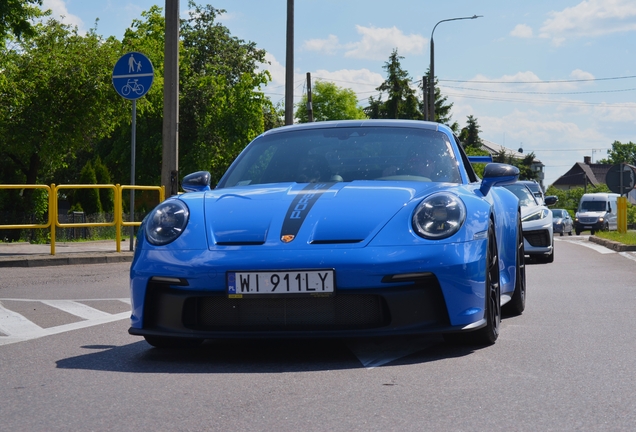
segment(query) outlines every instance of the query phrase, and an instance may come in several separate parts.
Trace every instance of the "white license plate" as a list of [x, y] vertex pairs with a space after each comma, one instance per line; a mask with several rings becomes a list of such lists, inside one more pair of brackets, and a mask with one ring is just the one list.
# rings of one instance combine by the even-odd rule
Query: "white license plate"
[[593, 227], [591, 226], [584, 226], [584, 229], [590, 229]]
[[227, 272], [228, 295], [233, 296], [245, 295], [298, 294], [330, 294], [334, 292], [334, 270], [297, 270], [293, 271], [265, 271]]

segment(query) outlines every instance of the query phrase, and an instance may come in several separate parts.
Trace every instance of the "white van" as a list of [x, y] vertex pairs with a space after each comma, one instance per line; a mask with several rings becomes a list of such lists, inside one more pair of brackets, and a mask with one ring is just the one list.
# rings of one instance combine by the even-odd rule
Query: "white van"
[[617, 230], [617, 199], [620, 194], [610, 193], [592, 193], [590, 194], [584, 194], [581, 198], [574, 222], [574, 228], [577, 235], [584, 231], [589, 230], [593, 235], [595, 231], [604, 230]]

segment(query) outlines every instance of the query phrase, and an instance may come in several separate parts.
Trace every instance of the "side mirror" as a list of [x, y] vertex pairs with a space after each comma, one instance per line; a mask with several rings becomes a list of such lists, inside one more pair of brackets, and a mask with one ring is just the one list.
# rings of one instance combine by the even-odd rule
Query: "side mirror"
[[200, 171], [184, 176], [182, 183], [182, 188], [187, 192], [205, 191], [210, 190], [210, 184], [211, 176], [209, 172], [205, 171]]
[[544, 200], [546, 206], [551, 206], [557, 203], [558, 201], [558, 197], [556, 196], [546, 196]]
[[484, 177], [480, 186], [480, 190], [484, 196], [488, 194], [489, 190], [494, 186], [499, 185], [503, 185], [515, 183], [518, 179], [519, 175], [519, 169], [511, 165], [498, 163], [489, 163], [484, 170]]

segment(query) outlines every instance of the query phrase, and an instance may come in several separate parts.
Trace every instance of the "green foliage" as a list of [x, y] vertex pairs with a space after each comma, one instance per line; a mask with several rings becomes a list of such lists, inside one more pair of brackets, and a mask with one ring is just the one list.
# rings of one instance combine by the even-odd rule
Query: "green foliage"
[[0, 148], [0, 159], [11, 160], [22, 177], [20, 181], [27, 184], [46, 183], [54, 179], [56, 171], [72, 163], [76, 154], [84, 150], [90, 150], [94, 143], [113, 129], [115, 120], [120, 113], [121, 102], [113, 94], [111, 80], [111, 69], [117, 57], [119, 43], [113, 39], [104, 40], [91, 32], [84, 36], [68, 26], [49, 18], [48, 22], [34, 25], [35, 36], [23, 39], [11, 49], [1, 48], [0, 68], [3, 72], [0, 82], [0, 138], [4, 145]]
[[0, 3], [0, 46], [4, 45], [4, 42], [9, 33], [13, 34], [16, 38], [20, 39], [24, 36], [33, 36], [35, 32], [30, 21], [32, 19], [42, 15], [36, 5], [42, 5], [42, 0], [2, 0]]
[[[103, 212], [99, 194], [99, 189], [95, 188], [83, 188], [77, 190], [75, 193], [76, 200], [81, 206], [86, 215], [91, 215]], [[93, 164], [89, 161], [81, 171], [79, 180], [81, 185], [97, 184], [97, 178]]]
[[[93, 163], [93, 166], [95, 174], [96, 184], [112, 184], [110, 173], [106, 167], [98, 156]], [[100, 188], [98, 190], [100, 205], [105, 212], [114, 212], [114, 193], [113, 189], [107, 188]]]
[[[362, 119], [366, 118], [364, 111], [357, 104], [357, 96], [353, 90], [342, 88], [331, 82], [316, 81], [312, 90], [312, 104], [314, 121], [340, 120], [349, 119]], [[301, 123], [306, 123], [309, 121], [307, 109], [307, 104], [308, 98], [305, 93], [296, 107], [295, 118]]]
[[460, 140], [467, 148], [470, 147], [478, 149], [482, 146], [482, 142], [479, 136], [480, 131], [480, 127], [477, 122], [477, 119], [470, 115], [467, 118], [467, 123], [466, 127], [462, 128], [459, 137]]
[[[471, 146], [465, 146], [464, 149], [467, 155], [472, 156], [488, 156], [489, 154], [488, 152], [479, 148]], [[481, 178], [483, 178], [483, 172], [487, 163], [473, 163], [473, 168], [476, 174]]]
[[[422, 120], [423, 116], [419, 109], [417, 98], [415, 94], [415, 90], [410, 87], [411, 79], [407, 71], [403, 70], [400, 61], [403, 57], [398, 55], [397, 49], [394, 49], [389, 58], [383, 67], [387, 73], [387, 79], [376, 89], [382, 93], [377, 99], [373, 97], [369, 97], [369, 106], [364, 109], [367, 116], [374, 119], [382, 118], [391, 119], [407, 119]], [[382, 101], [384, 93], [386, 96], [386, 100]]]
[[[179, 170], [182, 175], [201, 170], [210, 170], [214, 181], [218, 180], [235, 157], [251, 140], [266, 129], [280, 126], [280, 112], [260, 90], [271, 78], [266, 71], [259, 71], [258, 65], [265, 62], [265, 51], [256, 48], [255, 44], [232, 37], [228, 28], [214, 21], [222, 11], [207, 5], [201, 7], [189, 1], [190, 16], [181, 22], [180, 77]], [[165, 23], [161, 8], [153, 6], [126, 31], [123, 44], [126, 51], [135, 50], [147, 54], [155, 67], [155, 81], [149, 93], [138, 102], [136, 159], [144, 162], [135, 169], [137, 184], [161, 184], [161, 175], [163, 112], [163, 67]], [[101, 141], [97, 151], [111, 171], [114, 181], [121, 184], [129, 184], [130, 160], [130, 122], [120, 122], [112, 136]]]
[[581, 198], [584, 193], [603, 193], [610, 192], [606, 185], [603, 184], [596, 187], [588, 187], [587, 190], [581, 187], [565, 190], [558, 189], [551, 185], [548, 188], [545, 193], [547, 195], [553, 195], [558, 197], [558, 201], [555, 207], [566, 209], [570, 214], [574, 218], [576, 212]]
[[596, 163], [605, 164], [613, 164], [626, 163], [636, 165], [636, 144], [631, 142], [626, 143], [622, 143], [619, 141], [615, 141], [612, 145], [612, 149], [608, 151], [608, 158], [600, 160]]
[[525, 156], [521, 159], [515, 157], [511, 154], [505, 152], [503, 149], [501, 152], [493, 156], [493, 162], [504, 163], [509, 164], [515, 166], [520, 170], [519, 180], [537, 180], [537, 173], [532, 169], [532, 165], [535, 156], [534, 153], [530, 153]]

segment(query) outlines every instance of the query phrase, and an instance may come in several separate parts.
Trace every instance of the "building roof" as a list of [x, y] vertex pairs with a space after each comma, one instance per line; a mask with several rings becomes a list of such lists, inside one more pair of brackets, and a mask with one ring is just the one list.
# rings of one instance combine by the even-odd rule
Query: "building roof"
[[593, 186], [597, 186], [606, 182], [606, 175], [612, 165], [606, 164], [589, 164], [581, 162], [577, 162], [563, 175], [556, 180], [553, 184], [555, 187], [562, 186], [580, 186], [582, 187], [586, 184], [590, 184]]

